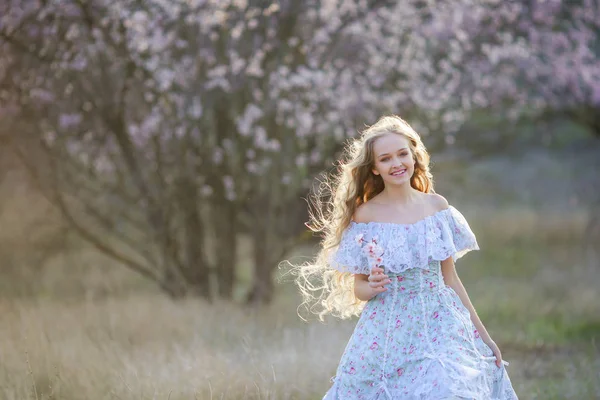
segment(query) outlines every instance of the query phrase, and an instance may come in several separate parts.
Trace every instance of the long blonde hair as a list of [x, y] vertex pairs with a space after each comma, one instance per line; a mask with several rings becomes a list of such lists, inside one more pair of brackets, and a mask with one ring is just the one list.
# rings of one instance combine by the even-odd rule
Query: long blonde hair
[[430, 157], [419, 136], [407, 122], [397, 116], [384, 116], [361, 133], [360, 137], [351, 141], [345, 148], [337, 170], [331, 177], [326, 177], [308, 198], [313, 209], [309, 211], [310, 221], [306, 224], [309, 229], [322, 235], [320, 249], [314, 261], [294, 267], [295, 282], [304, 300], [300, 306], [304, 306], [311, 312], [318, 315], [321, 322], [327, 313], [343, 319], [360, 314], [365, 304], [354, 295], [354, 278], [352, 273], [337, 271], [330, 267], [328, 261], [329, 254], [340, 242], [343, 233], [350, 223], [357, 208], [384, 190], [384, 183], [381, 176], [372, 173], [374, 162], [374, 143], [379, 137], [391, 133], [400, 134], [407, 138], [415, 161], [414, 172], [409, 184], [415, 189], [427, 193], [433, 191], [433, 180], [429, 168]]

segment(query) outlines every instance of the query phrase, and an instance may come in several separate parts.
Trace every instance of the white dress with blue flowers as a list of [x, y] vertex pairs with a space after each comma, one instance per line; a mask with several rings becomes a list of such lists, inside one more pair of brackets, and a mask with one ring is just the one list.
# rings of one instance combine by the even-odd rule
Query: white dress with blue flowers
[[392, 282], [386, 285], [388, 290], [377, 295], [368, 301], [347, 344], [329, 390], [323, 400], [448, 400], [452, 399], [507, 400], [517, 399], [505, 367], [509, 363], [504, 361], [500, 368], [496, 365], [492, 350], [483, 342], [471, 320], [469, 312], [453, 289], [445, 284], [441, 270], [441, 261], [451, 256], [456, 260], [469, 251], [479, 249], [476, 239], [463, 215], [452, 206], [412, 224], [403, 224], [379, 222], [359, 223], [352, 221], [343, 234], [340, 244], [328, 257], [331, 267], [344, 272], [368, 274], [374, 265], [382, 266]]

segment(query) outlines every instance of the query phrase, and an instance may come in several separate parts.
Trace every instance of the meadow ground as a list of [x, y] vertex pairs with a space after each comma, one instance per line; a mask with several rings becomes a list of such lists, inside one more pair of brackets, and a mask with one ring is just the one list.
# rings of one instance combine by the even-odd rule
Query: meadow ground
[[[173, 303], [142, 279], [85, 247], [67, 254], [43, 253], [51, 258], [46, 261], [35, 253], [43, 242], [50, 248], [59, 244], [36, 239], [33, 235], [46, 238], [38, 217], [48, 214], [38, 199], [12, 187], [0, 199], [9, 199], [0, 218], [0, 400], [209, 399], [321, 399], [357, 320], [318, 322], [314, 316], [308, 323], [297, 317], [299, 298], [289, 276], [279, 276], [275, 303], [259, 310], [222, 302], [209, 305], [193, 299]], [[578, 192], [574, 184], [598, 179], [597, 147], [585, 154], [580, 148], [569, 159], [563, 155], [496, 160], [460, 165], [449, 162], [437, 166], [438, 188], [468, 219], [479, 240], [481, 251], [471, 253], [457, 262], [457, 270], [484, 324], [503, 352], [511, 379], [521, 400], [600, 399], [600, 300], [600, 257], [583, 251], [586, 208], [573, 194]], [[249, 280], [248, 247], [241, 246], [241, 264], [237, 297], [241, 298]], [[295, 262], [313, 253], [314, 246], [299, 247], [289, 258]]]
[[[278, 286], [277, 300], [269, 307], [256, 310], [227, 303], [205, 304], [192, 299], [175, 303], [137, 282], [136, 278], [107, 262], [102, 273], [95, 273], [93, 286], [120, 287], [115, 295], [66, 295], [62, 298], [41, 292], [27, 299], [5, 298], [0, 301], [0, 400], [64, 399], [319, 399], [327, 389], [337, 363], [356, 321], [302, 321], [297, 315], [298, 295], [285, 275]], [[468, 255], [457, 263], [458, 272], [482, 320], [510, 363], [508, 370], [520, 399], [594, 399], [600, 397], [600, 353], [597, 336], [600, 330], [599, 273], [597, 266], [582, 257], [580, 242], [584, 216], [577, 214], [540, 217], [532, 211], [496, 212], [490, 220], [473, 219], [471, 224], [479, 239], [482, 250]], [[83, 253], [76, 258], [81, 265], [100, 267], [98, 255]], [[62, 271], [61, 280], [77, 279], [76, 273], [70, 277]], [[304, 247], [295, 255], [306, 255], [312, 250]], [[55, 282], [51, 276], [45, 275], [39, 279]], [[54, 260], [57, 265], [70, 260]]]

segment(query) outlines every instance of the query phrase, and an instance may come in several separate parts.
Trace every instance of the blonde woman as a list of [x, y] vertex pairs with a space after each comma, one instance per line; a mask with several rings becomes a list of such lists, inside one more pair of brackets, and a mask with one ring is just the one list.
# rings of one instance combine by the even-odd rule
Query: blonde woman
[[323, 185], [313, 198], [315, 207], [307, 226], [323, 235], [322, 246], [315, 262], [299, 266], [296, 281], [307, 304], [321, 305], [320, 318], [329, 313], [342, 318], [359, 315], [359, 320], [341, 358], [333, 383], [323, 400], [441, 399], [517, 400], [499, 349], [480, 320], [456, 272], [454, 262], [469, 251], [479, 249], [476, 239], [463, 215], [440, 195], [433, 193], [433, 182], [429, 167], [429, 156], [418, 134], [398, 116], [385, 116], [367, 129], [347, 147], [337, 175], [329, 184]]

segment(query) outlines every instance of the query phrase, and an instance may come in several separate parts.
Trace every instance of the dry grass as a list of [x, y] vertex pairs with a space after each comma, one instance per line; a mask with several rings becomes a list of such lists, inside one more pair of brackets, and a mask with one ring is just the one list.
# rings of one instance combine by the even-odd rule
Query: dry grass
[[[105, 287], [107, 291], [117, 288], [118, 296], [77, 296], [78, 291], [69, 291], [68, 270], [59, 262], [50, 265], [57, 277], [46, 282], [46, 295], [0, 300], [0, 399], [28, 400], [33, 399], [319, 399], [325, 392], [355, 322], [330, 320], [327, 324], [301, 322], [296, 314], [298, 299], [289, 284], [280, 284], [276, 303], [264, 309], [249, 309], [226, 303], [210, 305], [191, 300], [175, 303], [145, 287], [139, 291], [137, 279], [113, 266], [109, 273], [88, 274], [104, 265], [107, 261], [89, 254], [69, 260], [86, 260], [70, 278], [77, 287]], [[509, 372], [521, 399], [592, 399], [600, 396], [598, 334], [600, 327], [600, 306], [597, 300], [598, 271], [579, 263], [577, 246], [584, 218], [577, 216], [536, 217], [534, 212], [511, 212], [505, 214], [497, 213], [489, 220], [473, 214], [472, 226], [479, 235], [482, 250], [459, 261], [459, 273], [482, 319], [510, 362]], [[51, 290], [53, 286], [73, 295], [63, 296]]]
[[[151, 285], [87, 248], [64, 255], [55, 255], [54, 231], [42, 231], [38, 225], [52, 215], [45, 204], [23, 187], [0, 194], [4, 211], [0, 210], [0, 264], [0, 400], [210, 399], [320, 399], [329, 386], [329, 382], [356, 321], [302, 322], [295, 313], [299, 300], [290, 283], [279, 284], [276, 302], [258, 311], [227, 303], [208, 305], [194, 300], [172, 303]], [[477, 234], [482, 251], [473, 253], [458, 262], [458, 271], [481, 318], [510, 363], [509, 372], [520, 399], [600, 399], [600, 303], [598, 299], [600, 272], [597, 259], [584, 259], [581, 248], [585, 212], [575, 210], [568, 214], [539, 214], [530, 208], [478, 209], [459, 205]], [[241, 282], [248, 281], [248, 265], [242, 265]], [[297, 251], [300, 256], [310, 253], [308, 247]], [[29, 227], [36, 227], [37, 237], [32, 237]], [[40, 240], [51, 249], [40, 249]], [[43, 254], [54, 255], [48, 260]]]
[[16, 303], [3, 310], [0, 330], [2, 361], [0, 369], [1, 399], [53, 398], [58, 399], [243, 399], [272, 399], [313, 398], [322, 389], [338, 354], [340, 339], [349, 335], [348, 327], [335, 326], [338, 337], [326, 326], [317, 324], [301, 325], [294, 319], [292, 303], [283, 308], [279, 305], [259, 311], [246, 309], [223, 303], [211, 306], [192, 301], [173, 303], [158, 295], [137, 295], [127, 298], [91, 303], [58, 304], [46, 302]]

